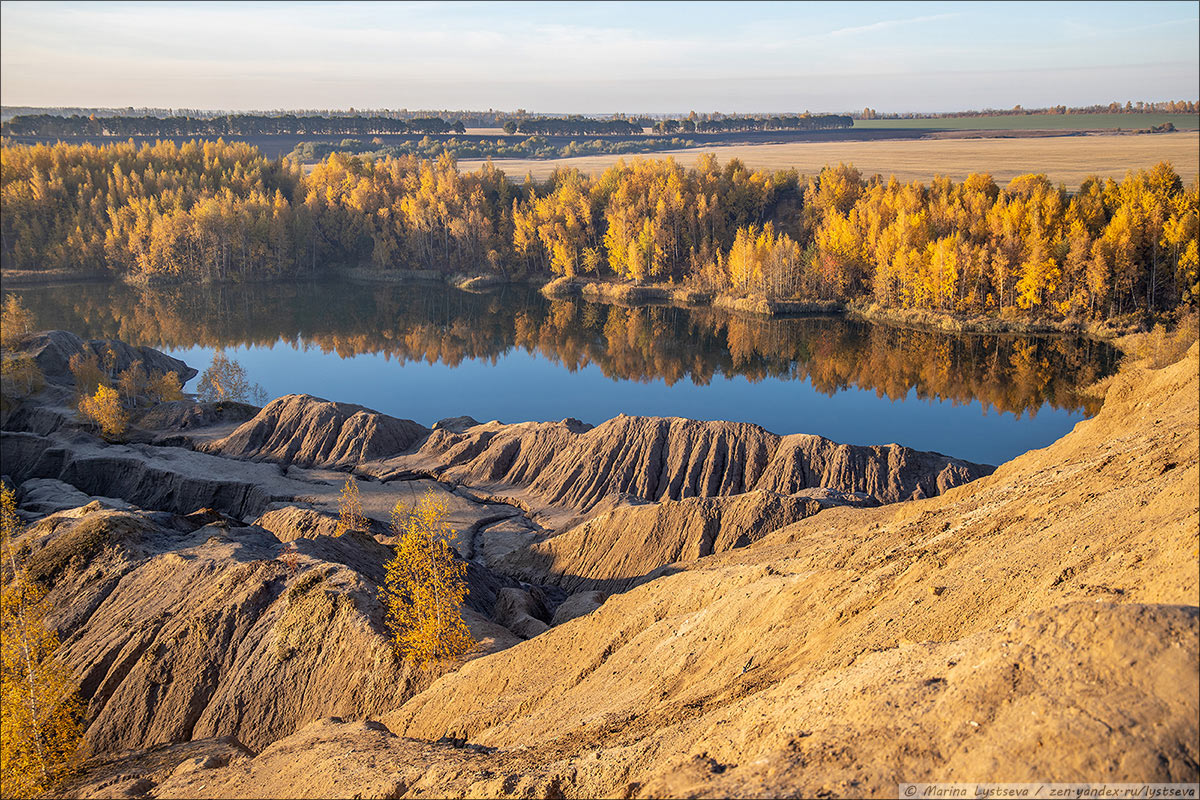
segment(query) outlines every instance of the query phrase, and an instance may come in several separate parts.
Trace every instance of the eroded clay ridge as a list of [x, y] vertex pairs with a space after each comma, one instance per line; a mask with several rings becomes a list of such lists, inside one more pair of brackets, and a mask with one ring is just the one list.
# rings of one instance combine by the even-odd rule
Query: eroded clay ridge
[[183, 384], [199, 373], [182, 361], [147, 346], [135, 347], [117, 339], [84, 340], [69, 331], [53, 330], [36, 334], [21, 345], [24, 353], [31, 356], [49, 383], [63, 385], [74, 385], [74, 377], [69, 368], [69, 362], [72, 356], [81, 353], [84, 357], [95, 355], [102, 366], [107, 358], [111, 359], [111, 372], [118, 375], [139, 360], [149, 373], [175, 372]]
[[593, 517], [556, 536], [510, 553], [496, 565], [501, 572], [535, 582], [555, 584], [571, 592], [599, 590], [618, 593], [667, 573], [667, 565], [697, 560], [706, 556], [747, 546], [780, 529], [825, 509], [842, 506], [871, 507], [879, 504], [867, 495], [846, 493], [827, 489], [808, 489], [789, 496], [767, 491], [753, 491], [731, 497], [695, 498], [618, 506], [613, 510]]
[[255, 416], [226, 437], [206, 448], [211, 452], [238, 458], [272, 461], [300, 466], [351, 466], [404, 452], [428, 435], [428, 429], [410, 420], [402, 420], [352, 404], [326, 401], [307, 395], [287, 395], [271, 402]]
[[58, 479], [90, 495], [121, 498], [140, 507], [184, 513], [208, 506], [239, 518], [252, 518], [262, 513], [273, 500], [295, 496], [305, 488], [300, 482], [289, 482], [280, 488], [281, 477], [272, 465], [244, 465], [252, 469], [231, 472], [219, 458], [176, 448], [166, 448], [142, 444], [108, 445], [84, 433], [60, 434], [48, 436], [6, 430], [0, 438], [3, 472], [19, 483], [32, 478]]
[[991, 473], [995, 468], [895, 444], [864, 446], [839, 444], [819, 436], [800, 434], [780, 437], [754, 424], [655, 417], [619, 416], [593, 428], [578, 422], [473, 425], [458, 433], [445, 428], [431, 432], [414, 422], [398, 419], [353, 405], [326, 401], [306, 395], [289, 395], [276, 400], [228, 436], [207, 444], [203, 449], [226, 456], [309, 466], [342, 467], [383, 460], [391, 469], [364, 469], [384, 479], [414, 471], [473, 486], [527, 489], [546, 503], [588, 511], [610, 495], [621, 494], [648, 501], [737, 495], [756, 490], [786, 495], [816, 487], [864, 493], [884, 503], [935, 496], [952, 487]]
[[[202, 738], [232, 736], [255, 751], [320, 716], [333, 715], [356, 717], [391, 710], [429, 683], [437, 672], [413, 670], [393, 659], [377, 588], [391, 551], [368, 536], [353, 531], [341, 537], [298, 538], [293, 541], [294, 559], [289, 565], [284, 545], [268, 531], [208, 510], [185, 516], [134, 509], [109, 511], [98, 502], [50, 515], [31, 527], [19, 542], [32, 550], [29, 566], [34, 578], [51, 587], [49, 598], [55, 610], [50, 620], [63, 639], [59, 656], [75, 670], [87, 706], [85, 748], [89, 754], [110, 753]], [[470, 596], [464, 614], [480, 646], [474, 657], [514, 643], [515, 637], [486, 618], [501, 586], [489, 573], [476, 569], [469, 572]]]

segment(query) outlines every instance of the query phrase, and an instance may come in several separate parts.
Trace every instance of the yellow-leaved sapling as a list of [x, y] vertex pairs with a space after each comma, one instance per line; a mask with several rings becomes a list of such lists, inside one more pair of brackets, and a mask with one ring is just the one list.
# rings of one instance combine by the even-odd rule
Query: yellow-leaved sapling
[[447, 509], [445, 503], [436, 499], [430, 489], [411, 512], [403, 502], [398, 502], [392, 511], [392, 528], [399, 538], [395, 556], [386, 566], [385, 584], [381, 592], [386, 611], [386, 620], [396, 652], [419, 666], [432, 661], [456, 658], [466, 653], [475, 645], [462, 614], [462, 604], [468, 592], [465, 562], [456, 557], [448, 542], [454, 533], [447, 521]]

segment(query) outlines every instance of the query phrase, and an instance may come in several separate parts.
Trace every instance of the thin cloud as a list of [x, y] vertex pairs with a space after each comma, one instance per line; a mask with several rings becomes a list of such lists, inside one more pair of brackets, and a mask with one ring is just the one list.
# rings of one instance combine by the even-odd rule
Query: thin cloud
[[835, 37], [845, 36], [887, 29], [899, 26], [957, 18], [963, 15], [957, 12], [923, 16], [905, 19], [885, 20], [861, 26], [847, 27], [829, 32], [826, 36]]

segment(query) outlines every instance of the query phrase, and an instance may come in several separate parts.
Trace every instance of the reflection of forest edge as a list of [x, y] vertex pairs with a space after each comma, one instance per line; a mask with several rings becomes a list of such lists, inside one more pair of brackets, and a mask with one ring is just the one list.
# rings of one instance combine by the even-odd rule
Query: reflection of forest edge
[[40, 327], [69, 329], [86, 338], [116, 337], [134, 344], [165, 348], [267, 346], [280, 342], [348, 357], [366, 354], [456, 366], [466, 359], [495, 360], [515, 347], [547, 358], [573, 371], [593, 363], [612, 379], [709, 382], [715, 375], [806, 380], [826, 395], [850, 387], [869, 389], [889, 399], [904, 398], [915, 386], [917, 397], [980, 403], [1003, 412], [1034, 413], [1042, 405], [1094, 413], [1097, 402], [1081, 397], [1078, 390], [1114, 370], [1117, 352], [1109, 345], [1084, 338], [954, 334], [869, 324], [837, 318], [750, 318], [714, 309], [688, 309], [669, 306], [620, 307], [577, 300], [549, 300], [527, 287], [511, 286], [482, 296], [437, 285], [370, 286], [301, 282], [137, 289], [121, 284], [49, 287], [21, 291]]

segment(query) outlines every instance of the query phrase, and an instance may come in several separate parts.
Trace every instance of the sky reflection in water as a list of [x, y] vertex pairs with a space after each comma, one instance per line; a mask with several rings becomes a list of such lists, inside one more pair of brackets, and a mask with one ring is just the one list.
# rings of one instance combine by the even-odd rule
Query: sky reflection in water
[[1113, 370], [1117, 356], [1110, 346], [1080, 339], [958, 335], [865, 324], [838, 318], [768, 319], [731, 315], [716, 310], [663, 307], [625, 308], [571, 300], [550, 301], [526, 286], [511, 286], [492, 294], [469, 294], [438, 285], [370, 285], [324, 281], [140, 290], [117, 283], [37, 288], [20, 292], [42, 328], [66, 328], [86, 338], [114, 337], [168, 351], [202, 372], [218, 347], [240, 362], [271, 397], [297, 392], [352, 403], [429, 425], [441, 418], [462, 415], [513, 422], [574, 417], [596, 425], [620, 413], [750, 421], [776, 433], [812, 433], [851, 444], [900, 444], [994, 464], [1054, 441], [1095, 410], [1076, 390]]

